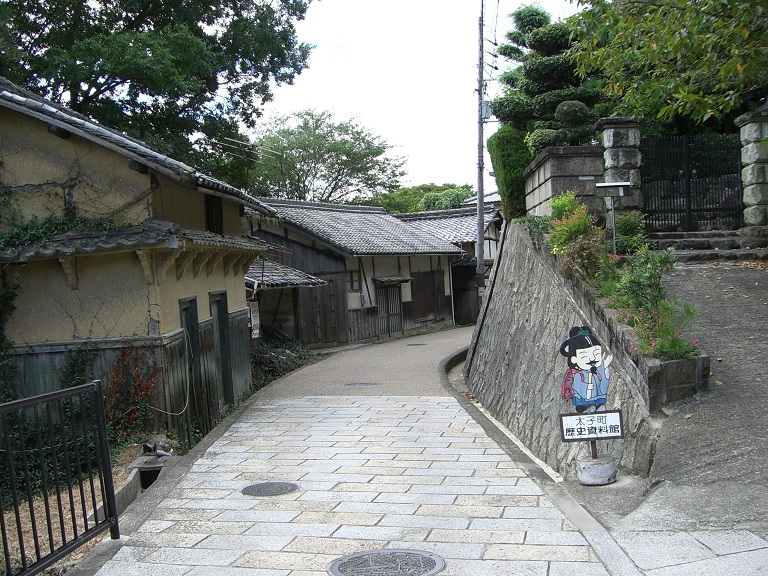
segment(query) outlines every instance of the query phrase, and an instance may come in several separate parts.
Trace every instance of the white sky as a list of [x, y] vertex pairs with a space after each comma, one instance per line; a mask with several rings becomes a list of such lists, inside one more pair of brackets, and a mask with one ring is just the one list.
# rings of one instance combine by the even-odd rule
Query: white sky
[[[337, 122], [353, 118], [372, 133], [385, 139], [393, 147], [392, 154], [407, 158], [404, 186], [432, 183], [470, 184], [477, 189], [478, 141], [478, 99], [476, 94], [478, 71], [480, 0], [313, 0], [305, 20], [297, 24], [298, 39], [315, 46], [309, 58], [309, 68], [296, 78], [295, 85], [276, 87], [274, 101], [265, 107], [266, 115], [309, 109], [332, 111]], [[568, 0], [542, 0], [535, 2], [516, 0], [485, 0], [485, 38], [502, 42], [512, 23], [508, 15], [522, 5], [538, 4], [557, 20], [576, 12], [579, 8]], [[484, 186], [486, 194], [497, 189], [490, 172], [490, 161], [486, 153]], [[496, 123], [485, 123], [484, 140], [496, 130]], [[498, 93], [498, 82], [489, 82], [488, 91], [492, 96]], [[508, 68], [507, 60], [498, 58], [500, 72]], [[493, 51], [492, 45], [486, 43], [486, 50]], [[493, 60], [486, 52], [486, 63]]]

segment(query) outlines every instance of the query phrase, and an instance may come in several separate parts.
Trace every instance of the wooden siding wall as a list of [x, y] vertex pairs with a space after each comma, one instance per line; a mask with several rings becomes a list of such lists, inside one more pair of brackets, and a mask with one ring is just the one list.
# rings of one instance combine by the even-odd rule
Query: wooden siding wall
[[[220, 375], [216, 360], [212, 319], [199, 322], [199, 354], [201, 377], [196, 379], [197, 385], [188, 389], [188, 363], [186, 357], [189, 341], [182, 329], [162, 337], [96, 341], [75, 341], [53, 345], [16, 347], [13, 351], [14, 360], [18, 369], [15, 382], [20, 397], [28, 397], [57, 390], [61, 387], [61, 374], [71, 355], [83, 351], [88, 354], [89, 368], [83, 382], [99, 378], [107, 385], [113, 365], [126, 345], [137, 348], [161, 367], [155, 403], [157, 427], [169, 432], [173, 431], [181, 441], [189, 443], [201, 433], [208, 433], [224, 417], [219, 408], [217, 379]], [[251, 388], [250, 341], [247, 309], [229, 314], [230, 349], [235, 403], [247, 396]]]
[[252, 377], [250, 355], [250, 348], [251, 342], [249, 324], [249, 313], [247, 308], [230, 313], [229, 318], [230, 347], [233, 393], [233, 397], [236, 404], [248, 396], [252, 386]]
[[349, 320], [349, 341], [351, 342], [373, 338], [378, 336], [378, 307], [374, 306], [361, 309], [350, 310], [348, 314]]
[[298, 303], [299, 341], [303, 344], [332, 343], [349, 343], [350, 331], [358, 331], [357, 327], [349, 328], [350, 319], [347, 308], [346, 281], [346, 264], [344, 258], [333, 253], [302, 244], [282, 236], [258, 229], [254, 234], [271, 244], [286, 246], [291, 253], [277, 253], [273, 257], [276, 261], [313, 275], [329, 282], [326, 286], [299, 289]]

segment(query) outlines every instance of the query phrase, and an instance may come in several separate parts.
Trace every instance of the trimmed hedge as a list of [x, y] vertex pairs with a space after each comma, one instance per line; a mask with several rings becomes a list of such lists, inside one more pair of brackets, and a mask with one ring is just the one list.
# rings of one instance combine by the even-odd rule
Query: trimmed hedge
[[486, 141], [497, 184], [502, 200], [502, 211], [506, 219], [521, 217], [525, 215], [525, 184], [523, 176], [523, 172], [533, 159], [525, 141], [526, 132], [504, 125]]

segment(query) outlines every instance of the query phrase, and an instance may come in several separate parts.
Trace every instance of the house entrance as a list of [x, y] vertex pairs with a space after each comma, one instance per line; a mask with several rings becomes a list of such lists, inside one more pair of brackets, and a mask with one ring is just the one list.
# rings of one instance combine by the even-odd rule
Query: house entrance
[[400, 284], [395, 285], [381, 285], [376, 287], [376, 299], [378, 307], [378, 332], [379, 336], [387, 335], [391, 337], [394, 333], [403, 333], [402, 302]]

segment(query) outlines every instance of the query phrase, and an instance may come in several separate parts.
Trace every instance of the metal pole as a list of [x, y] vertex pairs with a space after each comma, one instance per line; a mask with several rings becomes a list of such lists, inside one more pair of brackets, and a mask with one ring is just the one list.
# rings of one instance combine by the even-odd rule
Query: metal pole
[[483, 58], [484, 50], [484, 40], [483, 36], [484, 22], [484, 0], [480, 1], [479, 35], [478, 80], [477, 90], [478, 94], [478, 133], [477, 212], [477, 230], [476, 253], [477, 264], [476, 273], [476, 279], [478, 291], [478, 314], [482, 306], [485, 283], [484, 248], [484, 148], [483, 121], [483, 103], [484, 89], [483, 74], [484, 62]]

